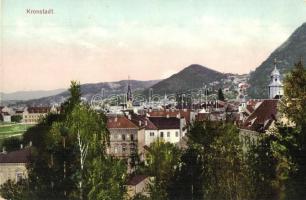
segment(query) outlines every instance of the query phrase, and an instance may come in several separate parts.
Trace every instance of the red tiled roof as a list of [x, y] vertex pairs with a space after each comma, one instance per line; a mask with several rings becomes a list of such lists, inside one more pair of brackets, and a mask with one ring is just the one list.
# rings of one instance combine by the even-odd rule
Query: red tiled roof
[[264, 100], [250, 115], [245, 121], [244, 124], [245, 127], [250, 129], [255, 130], [262, 128], [266, 128], [266, 123], [270, 120], [276, 120], [277, 108], [277, 106], [278, 100], [274, 99], [270, 99], [268, 100]]
[[124, 128], [136, 129], [140, 128], [136, 125], [125, 116], [118, 116], [116, 117], [109, 117], [107, 121], [107, 128]]
[[160, 110], [156, 111], [152, 111], [147, 113], [151, 116], [149, 117], [168, 117], [166, 116], [173, 117], [177, 117], [179, 116], [185, 118], [186, 121], [189, 122], [190, 122], [191, 116], [191, 110]]
[[0, 163], [25, 163], [29, 162], [29, 159], [31, 152], [29, 148], [25, 148], [17, 151], [13, 151], [8, 153], [0, 153]]
[[49, 112], [51, 108], [49, 107], [28, 107], [28, 109], [27, 109], [29, 113], [48, 113]]
[[[144, 128], [148, 130], [157, 130], [158, 128], [150, 121], [148, 117], [140, 115], [132, 114], [131, 117], [131, 121], [136, 125]], [[141, 122], [141, 125], [138, 123]]]
[[180, 129], [180, 119], [179, 119], [175, 117], [149, 117], [149, 120], [159, 129]]
[[147, 178], [149, 176], [143, 175], [135, 175], [131, 177], [130, 177], [127, 182], [127, 185], [131, 185], [134, 186], [138, 184]]

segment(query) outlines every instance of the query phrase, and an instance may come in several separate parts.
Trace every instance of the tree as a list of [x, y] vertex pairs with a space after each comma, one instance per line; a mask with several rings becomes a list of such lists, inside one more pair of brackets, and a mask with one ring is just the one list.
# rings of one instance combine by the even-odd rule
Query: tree
[[294, 166], [292, 162], [288, 146], [292, 141], [291, 133], [285, 132], [282, 129], [277, 123], [276, 126], [272, 128], [264, 135], [262, 135], [258, 138], [257, 143], [251, 145], [246, 157], [247, 162], [248, 166], [248, 172], [250, 184], [252, 186], [251, 191], [251, 195], [252, 199], [284, 199], [286, 195], [286, 191], [285, 184], [289, 177], [289, 172]]
[[22, 119], [22, 116], [18, 115], [15, 115], [11, 116], [11, 121], [13, 122], [20, 123]]
[[223, 92], [221, 88], [219, 88], [218, 91], [218, 100], [222, 101], [226, 100], [225, 99]]
[[[189, 139], [188, 148], [181, 158], [181, 162], [177, 168], [174, 180], [171, 184], [169, 196], [174, 199], [249, 199], [249, 192], [246, 174], [246, 164], [244, 161], [244, 155], [242, 149], [242, 144], [239, 138], [239, 131], [233, 124], [227, 123], [206, 121], [204, 122], [195, 122], [191, 127], [187, 135]], [[190, 186], [183, 189], [181, 185]]]
[[284, 95], [282, 99], [282, 104], [281, 111], [291, 120], [295, 123], [298, 128], [303, 128], [305, 132], [306, 120], [306, 70], [303, 65], [302, 61], [299, 61], [292, 70], [286, 77], [284, 81]]
[[175, 171], [174, 175], [171, 179], [168, 184], [167, 190], [169, 199], [175, 199], [179, 200], [190, 199], [202, 199], [204, 195], [204, 187], [203, 189], [204, 182], [204, 161], [199, 152], [197, 148], [191, 146], [183, 153], [181, 157], [181, 161]]
[[11, 137], [4, 139], [2, 142], [2, 147], [4, 147], [6, 151], [10, 152], [11, 151], [19, 150], [20, 148], [20, 146], [22, 143], [21, 139], [17, 137]]
[[89, 200], [103, 200], [124, 199], [126, 191], [125, 185], [126, 181], [127, 173], [127, 167], [123, 160], [120, 160], [110, 157], [102, 159], [103, 158], [97, 158], [92, 161], [92, 165], [89, 171], [88, 178], [88, 184], [89, 188], [88, 197]]
[[106, 149], [109, 144], [109, 133], [106, 127], [107, 120], [105, 115], [94, 110], [88, 105], [80, 100], [81, 95], [79, 83], [73, 81], [70, 88], [71, 96], [63, 105], [60, 114], [48, 114], [40, 123], [26, 131], [23, 138], [25, 144], [32, 142], [32, 148], [31, 159], [28, 168], [28, 190], [32, 194], [31, 199], [116, 199], [122, 199], [126, 191], [124, 185], [126, 174], [126, 164], [120, 160], [114, 159], [106, 154]]
[[291, 170], [290, 176], [287, 182], [286, 187], [286, 192], [288, 199], [303, 199], [306, 195], [306, 129], [306, 75], [306, 71], [301, 60], [294, 66], [291, 72], [287, 75], [284, 81], [284, 95], [282, 99], [281, 110], [284, 115], [292, 122], [294, 123], [293, 125], [283, 124], [282, 133], [287, 134], [290, 138], [290, 142], [287, 142], [286, 148], [287, 147], [290, 155], [295, 166], [295, 170]]
[[157, 139], [150, 146], [147, 151], [146, 156], [146, 169], [148, 175], [154, 177], [153, 181], [149, 186], [149, 191], [152, 199], [163, 199], [167, 197], [167, 191], [166, 193], [167, 184], [174, 174], [176, 168], [180, 157], [180, 151], [177, 147], [172, 144], [167, 142], [165, 143], [163, 140]]
[[1, 185], [0, 189], [0, 193], [2, 197], [6, 199], [19, 200], [24, 200], [28, 199], [30, 200], [31, 198], [30, 194], [27, 189], [28, 188], [28, 184], [26, 180], [24, 179], [21, 180], [17, 182], [17, 183], [10, 180], [9, 180], [5, 183]]

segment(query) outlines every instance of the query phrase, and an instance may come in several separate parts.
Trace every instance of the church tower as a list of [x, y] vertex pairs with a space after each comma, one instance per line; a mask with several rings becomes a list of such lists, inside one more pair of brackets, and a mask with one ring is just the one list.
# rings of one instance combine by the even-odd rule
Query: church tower
[[283, 96], [283, 85], [280, 79], [280, 73], [276, 66], [276, 58], [274, 61], [274, 70], [272, 71], [270, 76], [271, 80], [271, 81], [268, 87], [269, 87], [269, 99], [281, 98], [279, 97]]
[[133, 108], [132, 101], [133, 101], [132, 97], [132, 93], [130, 84], [130, 80], [128, 77], [128, 86], [127, 93], [127, 97], [126, 101], [127, 99], [126, 103], [127, 109], [132, 109]]

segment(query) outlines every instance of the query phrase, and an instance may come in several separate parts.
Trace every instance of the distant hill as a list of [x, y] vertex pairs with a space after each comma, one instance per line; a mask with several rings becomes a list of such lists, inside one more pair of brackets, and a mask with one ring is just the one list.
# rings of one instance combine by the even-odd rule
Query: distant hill
[[[122, 94], [127, 92], [128, 80], [121, 80], [123, 81], [111, 82], [105, 82], [97, 83], [83, 84], [81, 85], [81, 89], [82, 97], [87, 98], [85, 99], [90, 100], [92, 96], [97, 94], [101, 95], [103, 90], [103, 94], [105, 97], [116, 94]], [[69, 96], [69, 92], [67, 90], [57, 95], [55, 95], [41, 98], [37, 99], [33, 99], [28, 101], [23, 102], [23, 104], [32, 105], [48, 105], [52, 103], [60, 103], [64, 101]], [[150, 87], [158, 82], [159, 80], [140, 81], [136, 80], [130, 80], [130, 84], [133, 91], [133, 92], [138, 91], [142, 91], [147, 88]]]
[[0, 93], [1, 96], [3, 101], [14, 100], [27, 100], [31, 99], [40, 98], [44, 97], [58, 94], [66, 90], [67, 89], [58, 89], [54, 90], [46, 90], [28, 91], [21, 91], [9, 93]]
[[[168, 93], [185, 92], [192, 89], [196, 89], [202, 87], [203, 87], [204, 84], [208, 84], [212, 82], [217, 81], [221, 82], [221, 79], [226, 78], [226, 75], [217, 71], [208, 68], [197, 64], [192, 64], [179, 72], [173, 75], [168, 78], [161, 81], [152, 86], [153, 92], [155, 94], [159, 94], [164, 95], [162, 94]], [[144, 93], [148, 94], [148, 88]]]
[[289, 38], [279, 47], [273, 52], [271, 54], [259, 67], [257, 67], [255, 71], [250, 74], [249, 82], [251, 86], [248, 91], [249, 96], [252, 98], [268, 98], [267, 86], [270, 80], [270, 75], [274, 67], [274, 59], [277, 59], [277, 67], [280, 71], [283, 76], [292, 68], [297, 61], [302, 57], [306, 58], [306, 23], [305, 23], [298, 28], [297, 28]]

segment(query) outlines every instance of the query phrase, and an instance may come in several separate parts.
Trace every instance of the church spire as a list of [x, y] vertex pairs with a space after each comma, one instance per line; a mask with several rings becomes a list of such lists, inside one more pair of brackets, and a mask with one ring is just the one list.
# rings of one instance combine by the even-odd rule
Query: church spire
[[130, 76], [128, 76], [128, 84], [127, 97], [127, 101], [132, 101], [132, 93], [130, 83]]
[[275, 58], [274, 61], [274, 68], [270, 75], [271, 79], [269, 86], [268, 84], [269, 92], [269, 97], [270, 99], [279, 98], [283, 95], [283, 85], [280, 79], [281, 76], [279, 71], [276, 66], [279, 61], [278, 62]]

